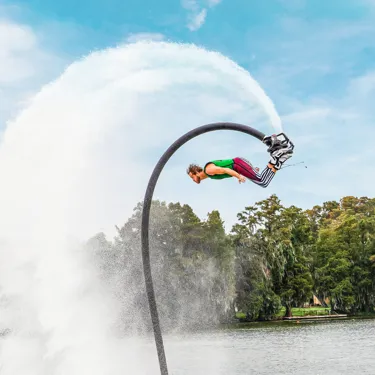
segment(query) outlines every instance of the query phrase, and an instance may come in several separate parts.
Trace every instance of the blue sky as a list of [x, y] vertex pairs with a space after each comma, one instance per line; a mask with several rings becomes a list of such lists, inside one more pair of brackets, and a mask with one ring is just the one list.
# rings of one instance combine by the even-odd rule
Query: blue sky
[[291, 110], [282, 98], [291, 96], [298, 101], [305, 102], [315, 96], [340, 98], [350, 80], [371, 70], [375, 55], [374, 30], [375, 4], [370, 0], [323, 1], [291, 0], [269, 0], [262, 2], [251, 2], [244, 0], [221, 1], [217, 0], [166, 0], [160, 1], [146, 0], [74, 1], [53, 2], [48, 0], [10, 1], [1, 0], [0, 17], [32, 27], [38, 38], [40, 47], [70, 61], [93, 50], [108, 47], [124, 41], [131, 34], [155, 33], [173, 41], [193, 43], [221, 52], [249, 70], [271, 96], [281, 114]]
[[282, 118], [285, 131], [292, 136], [299, 148], [299, 153], [294, 162], [304, 160], [308, 168], [288, 168], [280, 179], [280, 186], [268, 189], [267, 194], [276, 192], [282, 195], [285, 203], [307, 207], [331, 199], [338, 199], [343, 195], [371, 195], [375, 171], [370, 161], [374, 156], [372, 140], [375, 135], [375, 111], [373, 106], [375, 95], [375, 2], [371, 0], [313, 0], [271, 0], [259, 1], [237, 0], [146, 0], [51, 1], [47, 0], [9, 1], [0, 0], [0, 25], [7, 28], [7, 37], [0, 35], [0, 42], [5, 58], [0, 59], [0, 128], [4, 128], [6, 120], [16, 115], [24, 100], [39, 90], [42, 85], [59, 76], [64, 68], [82, 55], [127, 41], [140, 39], [146, 36], [156, 39], [192, 43], [221, 52], [249, 71], [270, 96]]

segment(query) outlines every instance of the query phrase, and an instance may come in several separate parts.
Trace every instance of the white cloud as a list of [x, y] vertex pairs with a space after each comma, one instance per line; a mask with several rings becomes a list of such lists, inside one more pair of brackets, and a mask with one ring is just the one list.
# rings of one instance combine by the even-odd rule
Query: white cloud
[[25, 26], [13, 24], [8, 22], [0, 21], [0, 84], [5, 84], [19, 81], [26, 78], [30, 77], [33, 73], [32, 65], [24, 57], [33, 53], [35, 58], [36, 39], [31, 29]]
[[349, 87], [349, 91], [353, 94], [358, 98], [367, 99], [370, 94], [375, 94], [375, 71], [370, 71], [361, 76], [354, 78], [350, 83]]
[[208, 9], [212, 8], [218, 5], [222, 0], [209, 0], [205, 1], [199, 0], [182, 0], [182, 6], [188, 11], [187, 20], [187, 26], [191, 31], [195, 31], [202, 27], [206, 20]]
[[163, 34], [159, 33], [149, 33], [145, 32], [143, 33], [139, 33], [131, 34], [126, 38], [127, 42], [132, 43], [134, 43], [140, 41], [161, 41], [165, 39], [165, 37]]
[[[275, 92], [279, 97], [282, 92], [294, 98], [296, 93], [300, 96], [311, 96], [309, 87], [315, 88], [324, 87], [327, 77], [337, 76], [347, 71], [348, 76], [353, 76], [353, 71], [358, 72], [359, 59], [366, 59], [366, 51], [372, 51], [373, 42], [375, 35], [375, 25], [373, 21], [366, 18], [359, 21], [316, 19], [308, 20], [290, 16], [281, 18], [274, 24], [279, 32], [267, 33], [261, 37], [251, 37], [250, 33], [248, 42], [252, 53], [257, 53], [259, 66], [257, 74], [263, 85], [270, 93]], [[267, 61], [260, 61], [259, 59], [262, 55], [267, 56]], [[296, 91], [290, 95], [288, 94], [292, 88]], [[342, 82], [344, 77], [337, 78]]]
[[366, 7], [370, 10], [375, 10], [375, 0], [360, 0], [359, 3], [360, 4]]
[[35, 90], [39, 88], [41, 84], [48, 82], [54, 75], [62, 69], [64, 62], [58, 56], [43, 49], [34, 30], [26, 25], [20, 24], [8, 19], [2, 19], [0, 22], [0, 91], [1, 95], [0, 106], [0, 131], [3, 126], [5, 121], [14, 115]]
[[308, 169], [293, 169], [285, 182], [285, 195], [292, 193], [294, 198], [288, 198], [291, 204], [296, 204], [302, 207], [310, 207], [314, 204], [319, 204], [327, 200], [337, 200], [345, 195], [366, 196], [373, 197], [373, 186], [375, 182], [374, 168], [371, 162], [375, 157], [375, 150], [372, 144], [375, 136], [373, 104], [375, 100], [375, 71], [371, 71], [347, 81], [345, 90], [335, 97], [323, 99], [314, 96], [297, 106], [297, 110], [282, 117], [285, 131], [295, 142], [296, 147], [294, 158], [295, 162], [304, 160]]
[[371, 51], [375, 34], [375, 24], [366, 17], [358, 21], [305, 20], [296, 18], [283, 18], [280, 22], [280, 30], [277, 41], [273, 35], [253, 41], [252, 48], [259, 48], [258, 56], [267, 55], [268, 62], [260, 62], [256, 76], [281, 111], [284, 130], [295, 143], [295, 153], [290, 163], [305, 161], [307, 169], [300, 167], [286, 169], [277, 177], [281, 184], [276, 187], [286, 204], [294, 204], [307, 208], [326, 200], [339, 199], [344, 195], [361, 195], [374, 196], [372, 187], [375, 183], [375, 175], [370, 161], [375, 158], [375, 152], [371, 142], [375, 137], [375, 114], [373, 110], [373, 104], [375, 100], [375, 72], [370, 57], [363, 51]]
[[190, 18], [190, 19], [188, 23], [188, 28], [192, 31], [198, 30], [204, 24], [207, 14], [207, 9], [202, 9], [199, 13], [195, 14], [188, 18]]

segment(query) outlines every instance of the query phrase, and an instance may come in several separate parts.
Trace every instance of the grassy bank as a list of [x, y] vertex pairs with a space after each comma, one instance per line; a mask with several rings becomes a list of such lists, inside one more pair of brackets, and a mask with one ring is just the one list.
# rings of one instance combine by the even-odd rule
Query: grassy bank
[[[309, 308], [292, 308], [292, 316], [308, 316], [325, 315], [329, 315], [330, 313], [330, 308], [315, 307], [311, 307]], [[285, 315], [285, 308], [282, 308], [277, 315], [277, 317], [284, 317]]]
[[[332, 309], [328, 308], [318, 307], [311, 307], [309, 308], [292, 308], [292, 316], [296, 317], [311, 316], [319, 316], [330, 315]], [[375, 318], [375, 310], [374, 312], [364, 313], [357, 313], [353, 315], [349, 314], [347, 315], [351, 317], [364, 318]], [[273, 320], [278, 320], [282, 319], [285, 315], [285, 308], [283, 307], [276, 315]], [[240, 320], [245, 320], [247, 315], [241, 312], [236, 313], [236, 318]]]
[[[325, 315], [329, 315], [330, 313], [330, 308], [315, 307], [311, 307], [309, 308], [292, 308], [292, 316], [310, 316]], [[284, 307], [276, 314], [275, 319], [280, 319], [285, 316], [285, 309]], [[242, 313], [243, 312], [239, 312], [236, 314], [236, 318], [242, 320], [242, 319], [246, 319], [246, 314]]]

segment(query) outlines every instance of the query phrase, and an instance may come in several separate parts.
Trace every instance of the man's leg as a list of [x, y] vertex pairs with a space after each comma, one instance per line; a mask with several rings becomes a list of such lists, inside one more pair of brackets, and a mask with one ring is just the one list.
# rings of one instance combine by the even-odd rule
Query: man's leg
[[267, 165], [261, 173], [258, 173], [246, 159], [239, 157], [234, 158], [234, 164], [233, 169], [256, 184], [264, 188], [266, 188], [269, 184], [275, 175], [276, 169], [270, 164]]

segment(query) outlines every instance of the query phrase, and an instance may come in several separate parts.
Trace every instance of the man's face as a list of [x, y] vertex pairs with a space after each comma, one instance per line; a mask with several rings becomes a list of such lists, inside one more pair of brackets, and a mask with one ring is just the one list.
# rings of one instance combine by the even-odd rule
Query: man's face
[[194, 182], [198, 184], [200, 184], [201, 180], [199, 176], [197, 174], [190, 172], [189, 175]]

